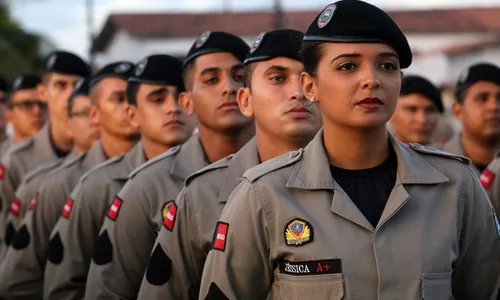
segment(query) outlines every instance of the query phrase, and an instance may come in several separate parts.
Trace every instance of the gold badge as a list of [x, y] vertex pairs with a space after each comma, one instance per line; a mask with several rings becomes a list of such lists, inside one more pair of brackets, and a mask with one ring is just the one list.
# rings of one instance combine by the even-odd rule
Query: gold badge
[[284, 231], [285, 237], [286, 245], [291, 246], [302, 246], [312, 241], [313, 239], [313, 229], [310, 223], [304, 220], [296, 218], [289, 222], [285, 227], [285, 233]]
[[167, 202], [163, 205], [162, 210], [162, 217], [164, 221], [167, 216], [169, 212], [170, 208], [174, 202], [173, 200]]

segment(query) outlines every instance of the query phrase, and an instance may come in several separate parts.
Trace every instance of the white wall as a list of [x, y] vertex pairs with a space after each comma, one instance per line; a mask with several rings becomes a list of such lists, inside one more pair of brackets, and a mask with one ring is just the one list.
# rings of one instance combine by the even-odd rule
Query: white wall
[[475, 41], [482, 40], [486, 38], [494, 38], [496, 34], [484, 32], [486, 33], [438, 33], [416, 34], [407, 34], [407, 38], [410, 45], [412, 49], [422, 51], [427, 51], [458, 44], [467, 44]]

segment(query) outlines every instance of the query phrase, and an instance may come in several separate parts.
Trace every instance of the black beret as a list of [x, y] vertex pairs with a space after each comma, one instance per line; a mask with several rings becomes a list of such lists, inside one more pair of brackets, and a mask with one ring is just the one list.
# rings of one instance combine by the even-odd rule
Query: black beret
[[4, 75], [0, 74], [0, 91], [7, 92], [9, 92], [10, 88], [10, 85], [6, 78], [5, 79]]
[[282, 29], [261, 33], [253, 43], [247, 56], [244, 62], [246, 64], [252, 63], [254, 62], [267, 60], [278, 57], [286, 57], [300, 61], [302, 61], [299, 54], [301, 44], [304, 34], [300, 31], [288, 29]]
[[388, 14], [375, 6], [359, 0], [341, 0], [329, 5], [317, 16], [309, 27], [304, 37], [304, 41], [345, 43], [382, 43], [387, 44], [393, 48], [397, 53], [399, 57], [401, 68], [405, 68], [409, 67], [412, 61], [412, 54], [411, 49], [405, 36], [398, 26]]
[[69, 75], [75, 75], [83, 77], [87, 77], [91, 75], [91, 68], [83, 59], [76, 55], [72, 53], [64, 51], [54, 51], [47, 56], [43, 63], [43, 73], [49, 73], [51, 72]]
[[420, 94], [430, 99], [437, 108], [440, 113], [443, 113], [444, 109], [442, 100], [441, 93], [437, 87], [428, 80], [422, 77], [414, 75], [405, 75], [402, 80], [402, 84], [400, 94], [402, 96], [413, 94]]
[[459, 94], [476, 82], [483, 81], [493, 82], [494, 83], [500, 85], [500, 68], [495, 65], [490, 63], [482, 62], [473, 65], [464, 70], [459, 76], [456, 86], [455, 94], [458, 99]]
[[195, 42], [190, 49], [182, 66], [186, 66], [190, 62], [199, 56], [210, 53], [225, 52], [230, 52], [241, 61], [244, 60], [249, 50], [249, 46], [239, 37], [226, 32], [215, 31], [213, 32], [204, 32]]
[[182, 74], [182, 62], [177, 58], [167, 55], [160, 54], [149, 56], [140, 61], [135, 67], [135, 73], [129, 78], [129, 82], [133, 82], [162, 85], [171, 85], [176, 86], [179, 91], [180, 92], [185, 90]]
[[99, 81], [105, 78], [110, 77], [119, 78], [124, 80], [128, 80], [133, 75], [134, 71], [134, 67], [133, 63], [126, 61], [121, 61], [112, 63], [106, 65], [99, 70], [90, 80], [90, 88], [94, 85]]
[[27, 74], [16, 77], [14, 80], [11, 88], [11, 92], [13, 93], [20, 90], [37, 88], [38, 83], [39, 85], [42, 81], [40, 76], [35, 74]]
[[70, 98], [72, 98], [79, 95], [88, 96], [89, 96], [90, 90], [90, 82], [91, 78], [83, 78], [85, 79], [80, 79], [75, 85], [70, 96]]

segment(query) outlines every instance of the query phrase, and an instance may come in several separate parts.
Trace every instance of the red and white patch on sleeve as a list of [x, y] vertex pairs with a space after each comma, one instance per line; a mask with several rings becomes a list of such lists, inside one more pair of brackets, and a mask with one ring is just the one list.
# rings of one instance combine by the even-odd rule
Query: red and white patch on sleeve
[[65, 218], [69, 219], [69, 218], [72, 208], [74, 202], [73, 199], [69, 198], [68, 198], [63, 208], [61, 215]]
[[167, 230], [172, 231], [175, 222], [177, 210], [177, 205], [172, 201], [168, 203], [167, 204], [168, 208], [168, 212], [165, 217], [164, 220], [164, 225]]
[[218, 221], [216, 226], [213, 240], [212, 245], [212, 249], [218, 250], [224, 252], [227, 238], [227, 234], [229, 225], [230, 224]]
[[5, 171], [5, 166], [2, 164], [0, 164], [0, 180], [3, 180], [4, 179]]
[[21, 201], [16, 196], [12, 201], [10, 209], [10, 213], [15, 216], [19, 216], [20, 215], [21, 207]]
[[114, 221], [117, 219], [119, 212], [120, 209], [123, 202], [123, 200], [118, 197], [115, 197], [115, 198], [112, 203], [112, 204], [109, 209], [107, 216], [112, 220]]
[[29, 204], [27, 209], [30, 210], [32, 210], [34, 208], [36, 203], [38, 199], [38, 193], [35, 193], [35, 194], [32, 199], [30, 203]]
[[485, 189], [488, 189], [493, 181], [494, 177], [495, 179], [495, 174], [489, 170], [487, 169], [485, 169], [482, 173], [479, 178], [480, 180], [480, 182]]

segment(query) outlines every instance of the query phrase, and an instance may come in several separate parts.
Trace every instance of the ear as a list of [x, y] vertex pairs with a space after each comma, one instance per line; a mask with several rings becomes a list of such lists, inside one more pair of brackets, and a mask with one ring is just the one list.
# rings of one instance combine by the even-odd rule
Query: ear
[[462, 121], [462, 116], [463, 104], [462, 104], [455, 102], [452, 105], [452, 111], [454, 115], [457, 120]]
[[13, 117], [13, 110], [7, 107], [6, 107], [4, 111], [5, 121], [7, 123], [12, 123]]
[[239, 105], [240, 110], [243, 115], [251, 119], [254, 115], [252, 105], [250, 99], [250, 90], [247, 86], [246, 88], [240, 88], [237, 93], [237, 101]]
[[304, 94], [304, 97], [310, 101], [314, 97], [316, 102], [318, 102], [317, 96], [316, 83], [316, 79], [306, 72], [302, 72], [300, 78], [300, 85], [302, 90]]
[[140, 123], [138, 119], [137, 112], [137, 107], [134, 105], [128, 105], [126, 108], [126, 113], [129, 118], [130, 122], [133, 127], [138, 128], [140, 127]]
[[89, 109], [89, 116], [91, 120], [94, 124], [100, 124], [100, 115], [98, 110], [96, 106], [94, 105], [92, 105]]
[[48, 102], [47, 99], [48, 98], [47, 93], [48, 93], [47, 88], [45, 85], [46, 84], [38, 84], [36, 87], [37, 90], [40, 96], [41, 100], [45, 100], [43, 101]]
[[192, 116], [194, 113], [194, 106], [191, 92], [185, 91], [179, 94], [179, 103], [181, 107], [188, 116]]

